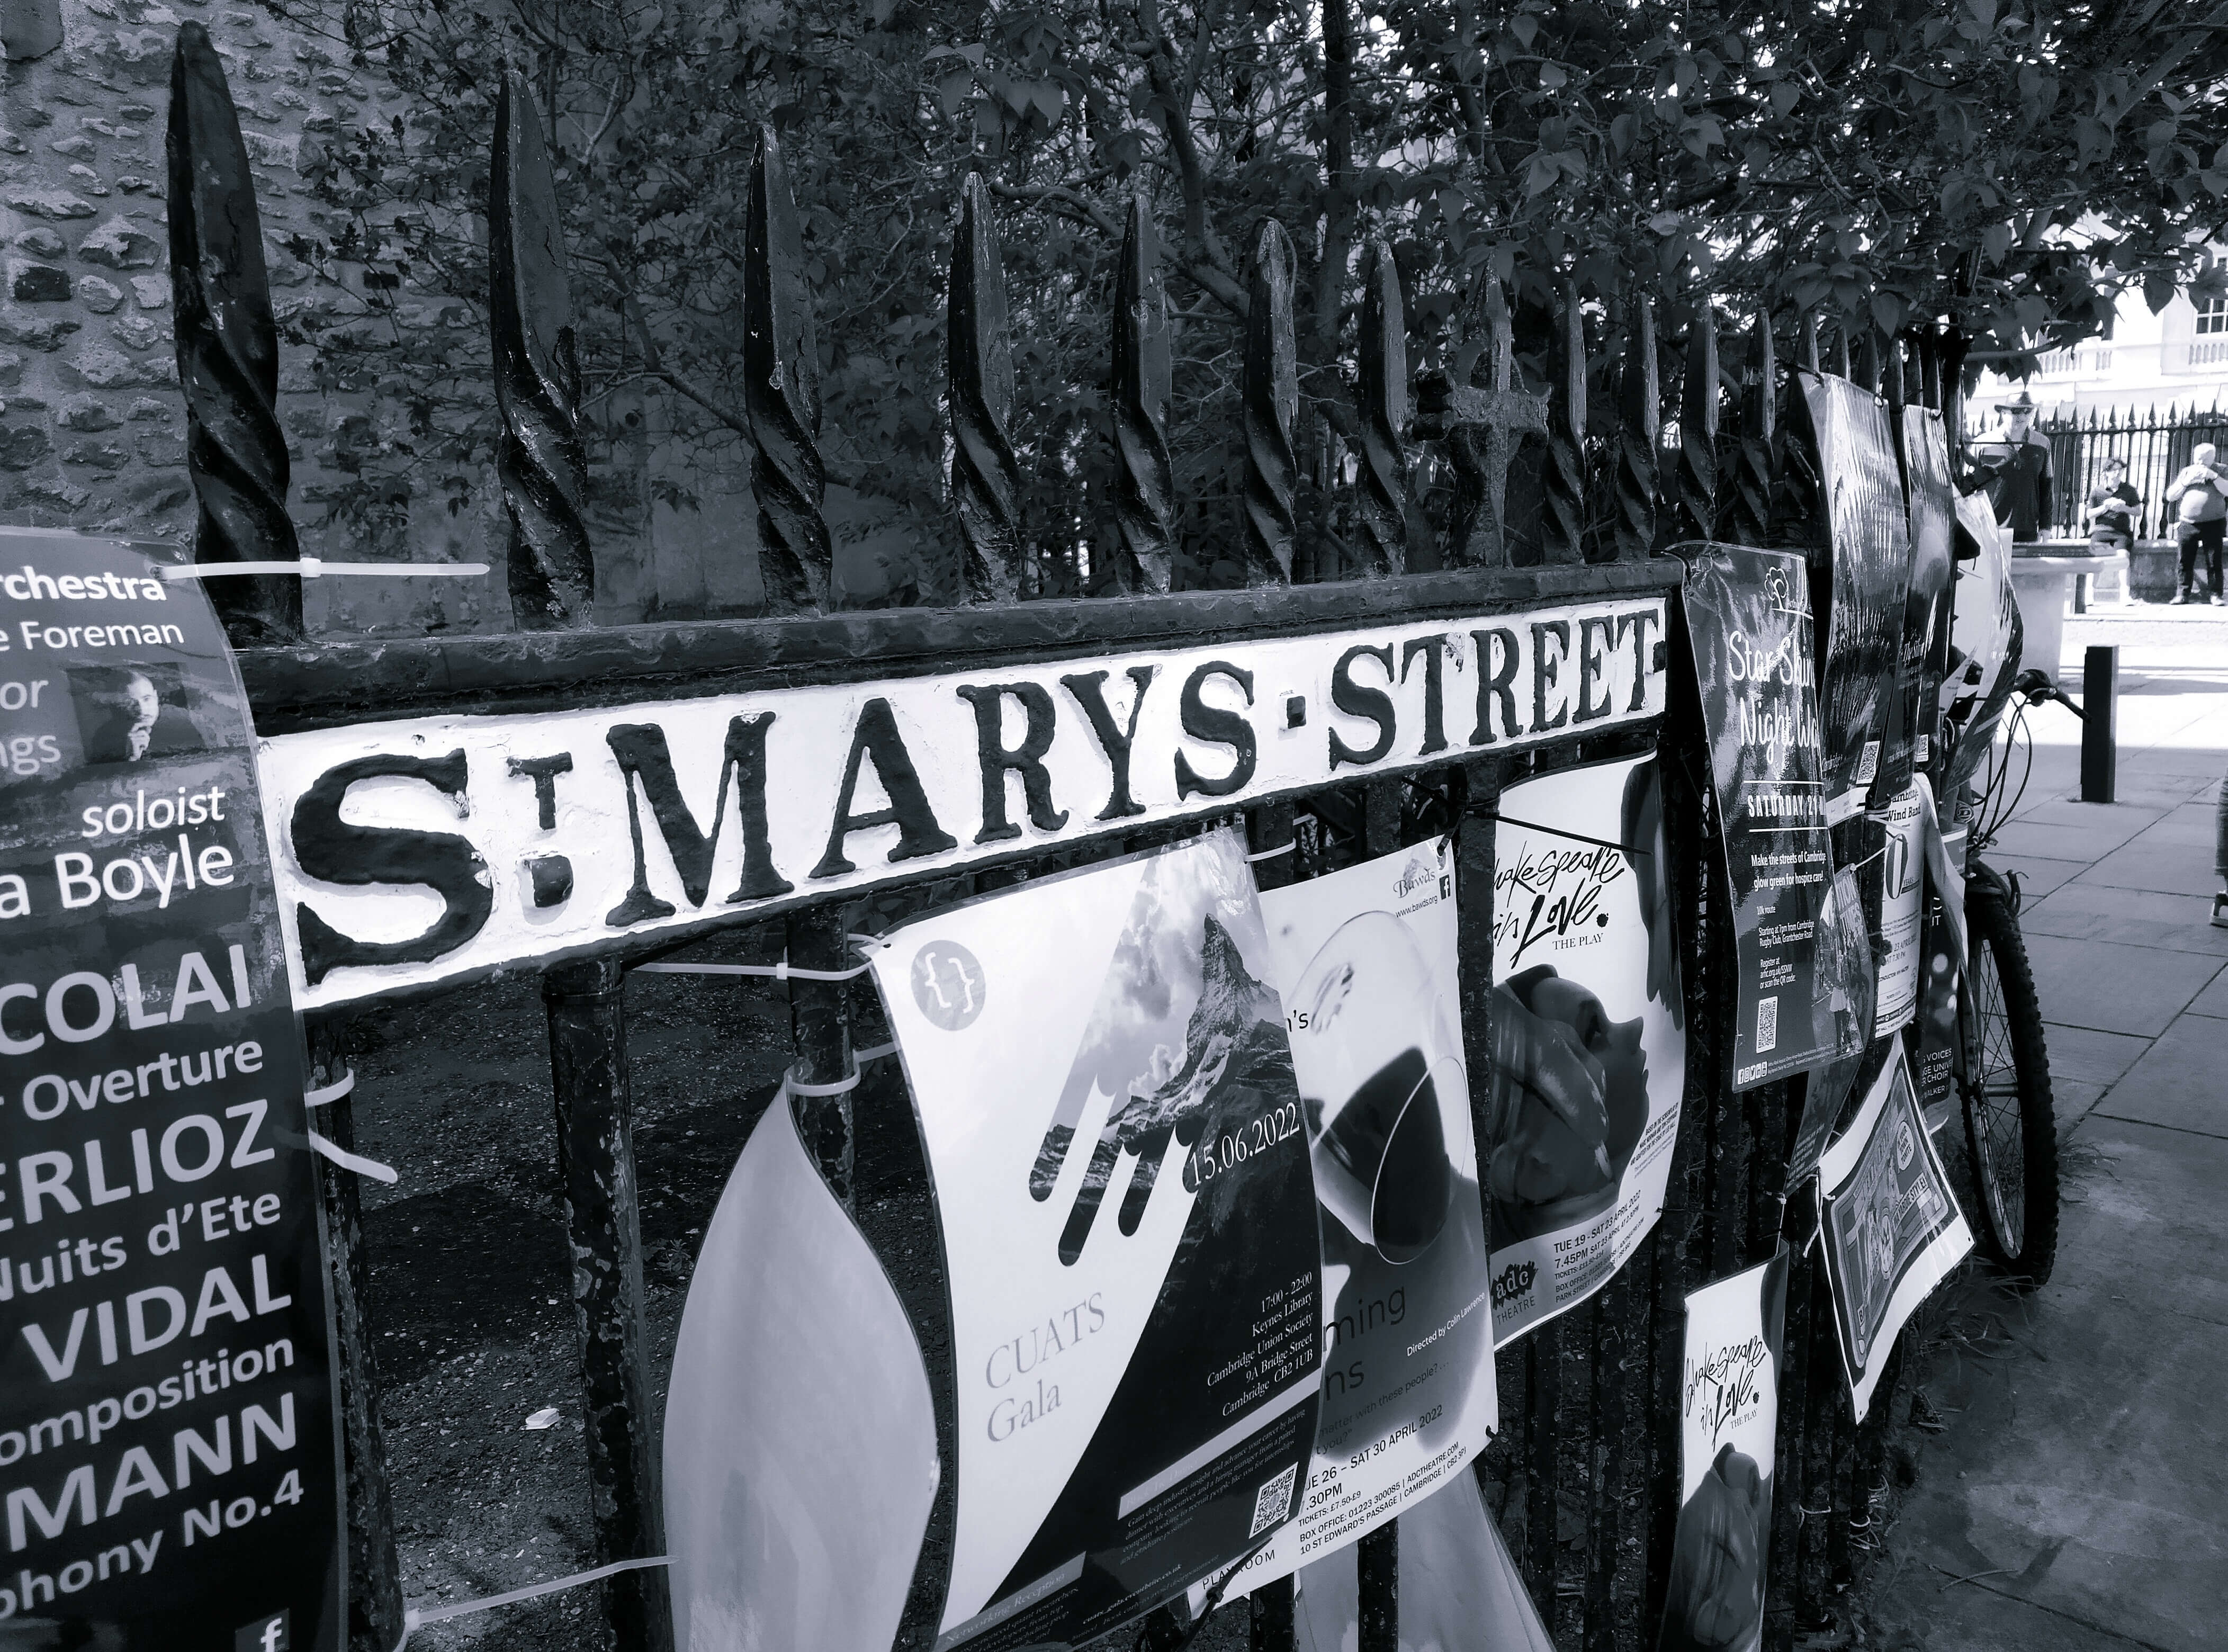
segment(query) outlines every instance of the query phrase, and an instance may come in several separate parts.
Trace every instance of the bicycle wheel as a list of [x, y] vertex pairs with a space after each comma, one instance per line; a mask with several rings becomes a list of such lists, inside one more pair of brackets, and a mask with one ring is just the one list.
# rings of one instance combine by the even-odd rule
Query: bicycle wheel
[[2058, 1221], [2059, 1176], [2052, 1090], [2039, 1004], [2009, 887], [1990, 868], [1977, 865], [1965, 891], [1972, 952], [1966, 991], [1960, 998], [1967, 1070], [1960, 1078], [1969, 1162], [1979, 1195], [1975, 1237], [1980, 1249], [2018, 1290], [2033, 1290], [2047, 1280], [2054, 1261]]

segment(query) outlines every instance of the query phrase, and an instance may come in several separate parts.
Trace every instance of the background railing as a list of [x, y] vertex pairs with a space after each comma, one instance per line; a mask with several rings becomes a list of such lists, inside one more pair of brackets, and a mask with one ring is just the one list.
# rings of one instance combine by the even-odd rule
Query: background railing
[[[1335, 534], [1296, 554], [1293, 256], [1284, 228], [1262, 222], [1247, 258], [1240, 529], [1213, 589], [1175, 591], [1167, 308], [1152, 214], [1132, 205], [1109, 334], [1118, 547], [1112, 567], [1028, 547], [1016, 524], [1013, 356], [993, 202], [975, 177], [958, 192], [949, 289], [950, 510], [963, 604], [832, 617], [815, 318], [778, 137], [766, 130], [749, 165], [745, 361], [765, 617], [598, 631], [586, 616], [597, 554], [583, 515], [576, 360], [554, 188], [532, 96], [513, 76], [499, 106], [489, 239], [493, 355], [504, 432], [497, 464], [511, 519], [512, 636], [305, 643], [294, 580], [246, 577], [215, 583], [265, 733], [435, 709], [515, 710], [913, 670], [932, 659], [1013, 657], [1529, 605], [1591, 592], [1676, 590], [1683, 568], [1662, 547], [1703, 536], [1760, 542], [1804, 501], [1783, 489], [1795, 436], [1776, 419], [1782, 361], [1822, 365], [1813, 319], [1754, 316], [1723, 355], [1715, 306], [1699, 301], [1667, 338], [1647, 298], [1566, 291], [1522, 340], [1497, 286], [1481, 295], [1491, 336], [1475, 383], [1409, 380], [1401, 286], [1383, 241], [1364, 249], [1351, 466], [1335, 466]], [[1267, 803], [1243, 819], [1255, 849], [1290, 844], [1301, 816], [1309, 854], [1261, 861], [1265, 883], [1453, 831], [1461, 859], [1464, 1010], [1475, 1097], [1486, 1095], [1494, 813], [1501, 788], [1533, 772], [1664, 744], [1685, 940], [1690, 1043], [1685, 1106], [1663, 1220], [1602, 1292], [1499, 1355], [1503, 1427], [1477, 1472], [1559, 1645], [1637, 1649], [1655, 1642], [1678, 1505], [1677, 1383], [1686, 1293], [1771, 1254], [1787, 1220], [1782, 1173], [1802, 1082], [1731, 1092], [1732, 945], [1722, 857], [1709, 852], [1694, 731], [1653, 727]], [[655, 1371], [645, 1347], [640, 1201], [631, 1133], [626, 1010], [630, 954], [621, 937], [608, 955], [554, 965], [541, 976], [586, 1421], [583, 1437], [598, 1562], [662, 1552]], [[272, 413], [278, 353], [246, 152], [208, 35], [192, 22], [180, 30], [174, 77], [170, 221], [178, 344], [203, 561], [292, 558], [285, 450]], [[1767, 1644], [1828, 1623], [1881, 1487], [1879, 1432], [1853, 1424], [1820, 1270], [1801, 1252], [1790, 1282]], [[378, 1395], [379, 1278], [368, 1262], [355, 1181], [327, 1166], [324, 1189], [339, 1317], [350, 1527], [351, 1648], [392, 1652], [402, 1629], [399, 1558]], [[904, 1098], [870, 1086], [804, 1104], [803, 1131], [831, 1188], [888, 1253], [933, 1221]], [[752, 932], [804, 968], [841, 969], [845, 936], [930, 903], [1165, 840], [1188, 827], [1049, 851], [999, 868], [816, 906]], [[801, 1081], [833, 1085], [885, 1032], [873, 994], [855, 983], [794, 982], [769, 1001]], [[1959, 358], [1944, 339], [1880, 337], [1866, 323], [1821, 354], [1889, 399], [1954, 409]], [[663, 1574], [650, 1569], [599, 1585], [611, 1636], [627, 1652], [663, 1652], [673, 1636]], [[1361, 1652], [1392, 1652], [1398, 1551], [1390, 1527], [1361, 1545]], [[932, 1643], [953, 1509], [947, 1473], [899, 1644]], [[944, 1288], [932, 1243], [893, 1272], [926, 1349], [948, 1347]], [[362, 1009], [313, 1015], [309, 1036], [321, 1082], [347, 1067]], [[1264, 1652], [1293, 1645], [1288, 1584], [1255, 1599], [1245, 1634]], [[941, 1448], [952, 1461], [950, 1378], [934, 1368]], [[351, 1102], [325, 1114], [328, 1133], [353, 1145]], [[1544, 363], [1542, 393], [1527, 387], [1521, 359]]]

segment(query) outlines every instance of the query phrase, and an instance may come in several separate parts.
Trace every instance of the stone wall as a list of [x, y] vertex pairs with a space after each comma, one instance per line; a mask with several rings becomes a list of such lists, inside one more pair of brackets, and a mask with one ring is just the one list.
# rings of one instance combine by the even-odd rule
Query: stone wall
[[[346, 218], [320, 201], [309, 178], [327, 144], [349, 126], [411, 113], [377, 75], [354, 67], [336, 41], [219, 0], [0, 0], [0, 522], [177, 540], [194, 531], [170, 303], [164, 138], [173, 41], [181, 21], [203, 22], [223, 60], [253, 170], [279, 323], [375, 317], [382, 327], [458, 330], [459, 344], [484, 357], [481, 306], [434, 295], [364, 291], [360, 266], [312, 269], [285, 250], [290, 241], [335, 242]], [[400, 634], [509, 628], [503, 567], [509, 528], [490, 464], [458, 511], [441, 485], [416, 486], [375, 541], [338, 522], [329, 506], [365, 428], [402, 414], [323, 384], [311, 350], [282, 342], [279, 416], [292, 459], [290, 503], [305, 553], [335, 560], [487, 560], [487, 579], [327, 579], [304, 584], [305, 618], [313, 634]], [[755, 518], [739, 450], [688, 478], [703, 509], [651, 506], [651, 475], [674, 463], [656, 438], [676, 415], [663, 398], [635, 398], [634, 435], [599, 455], [591, 517], [599, 564], [597, 618], [604, 623], [745, 611], [757, 600]], [[42, 11], [60, 24], [42, 35]]]

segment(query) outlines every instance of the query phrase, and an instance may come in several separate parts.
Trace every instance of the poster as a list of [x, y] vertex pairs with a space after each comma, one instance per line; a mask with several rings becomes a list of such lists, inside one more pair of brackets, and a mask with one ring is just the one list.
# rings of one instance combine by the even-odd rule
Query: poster
[[[1939, 887], [1928, 892], [1921, 938], [1921, 970], [1913, 1043], [1916, 1053], [1914, 1081], [1921, 1110], [1932, 1129], [1945, 1117], [1953, 1097], [1959, 1034], [1959, 996], [1963, 948]], [[1962, 868], [1969, 828], [1961, 826], [1943, 836], [1949, 865]]]
[[1911, 559], [1908, 519], [1898, 461], [1883, 400], [1843, 377], [1798, 371], [1796, 376], [1815, 439], [1826, 515], [1823, 538], [1809, 559], [1813, 605], [1821, 619], [1817, 692], [1828, 820], [1834, 824], [1858, 812], [1878, 773], [1897, 695]]
[[1853, 868], [1836, 870], [1820, 919], [1817, 983], [1828, 1013], [1834, 1018], [1838, 1055], [1803, 1076], [1803, 1104], [1784, 1186], [1794, 1188], [1813, 1172], [1874, 1042], [1878, 986], [1874, 955], [1860, 892]]
[[1957, 511], [1962, 531], [1977, 547], [1975, 557], [1956, 567], [1950, 658], [1952, 671], [1942, 694], [1956, 727], [1956, 746], [1937, 787], [1945, 825], [1962, 819], [1965, 791], [1993, 747], [2021, 663], [2024, 629], [2010, 578], [2008, 531], [1998, 525], [1985, 493], [1961, 496]]
[[1743, 1091], [1850, 1053], [1838, 1018], [1820, 1013], [1815, 979], [1818, 928], [1832, 874], [1810, 657], [1812, 627], [1801, 560], [1792, 554], [1713, 543], [1692, 546], [1682, 604], [1734, 907], [1738, 992], [1733, 1086]]
[[874, 953], [874, 970], [917, 1110], [944, 1249], [952, 1311], [957, 1424], [957, 1527], [938, 1648], [1006, 1649], [1085, 1642], [1120, 1626], [1242, 1556], [1297, 1511], [1315, 1435], [1322, 1382], [1320, 1251], [1309, 1138], [1268, 942], [1241, 838], [1225, 828], [1178, 846], [1024, 884], [906, 924]]
[[284, 962], [246, 702], [220, 626], [197, 584], [166, 584], [146, 553], [121, 541], [12, 529], [0, 535], [0, 1500], [6, 1512], [0, 1619], [74, 1624], [86, 1643], [211, 1652], [272, 1644], [338, 1652], [344, 1598], [333, 1363], [315, 1165], [304, 1135], [304, 1060]]
[[1908, 1068], [1898, 1043], [1850, 1129], [1828, 1149], [1820, 1164], [1824, 1252], [1831, 1284], [1838, 1338], [1857, 1420], [1863, 1420], [1888, 1348], [1910, 1315], [1972, 1247], [1970, 1233], [1956, 1203], [1917, 1105]]
[[1594, 1294], [1622, 1265], [1661, 1216], [1685, 1082], [1686, 1040], [1662, 823], [1660, 766], [1652, 755], [1557, 772], [1505, 789], [1496, 830], [1492, 1036], [1495, 1055], [1485, 1154], [1495, 1337], [1501, 1345]]
[[1772, 1501], [1779, 1380], [1789, 1253], [1783, 1244], [1770, 1261], [1694, 1291], [1687, 1300], [1681, 1416], [1681, 1505], [1676, 1525], [1658, 1652], [1754, 1652], [1761, 1646]]
[[1232, 1579], [1228, 1593], [1245, 1592], [1353, 1542], [1463, 1473], [1496, 1427], [1493, 1310], [1460, 1017], [1457, 907], [1450, 840], [1443, 838], [1261, 895], [1275, 984], [1284, 1002], [1314, 1162], [1323, 1262], [1322, 1408], [1302, 1512]]
[[807, 1155], [787, 1093], [778, 1096], [752, 1130], [705, 1232], [681, 1321], [664, 1412], [663, 1495], [676, 1652], [884, 1652], [896, 1639], [939, 1480], [935, 1418], [927, 1372], [907, 1316], [878, 1258]]
[[1916, 783], [1891, 802], [1880, 816], [1884, 828], [1877, 1016], [1877, 1030], [1892, 1033], [1910, 1023], [1915, 1015], [1919, 975], [1919, 933], [1926, 871], [1924, 842], [1925, 815]]
[[1899, 668], [1899, 700], [1875, 796], [1898, 796], [1914, 770], [1929, 766], [1939, 715], [1938, 692], [1947, 670], [1950, 638], [1950, 591], [1953, 581], [1956, 507], [1943, 415], [1929, 408], [1907, 404], [1896, 409], [1896, 426], [1905, 465], [1911, 550]]

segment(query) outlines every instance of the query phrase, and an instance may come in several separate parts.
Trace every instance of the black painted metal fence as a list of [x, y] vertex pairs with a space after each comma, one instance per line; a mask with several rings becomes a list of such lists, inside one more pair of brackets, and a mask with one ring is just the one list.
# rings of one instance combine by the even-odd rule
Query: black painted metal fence
[[[1591, 309], [1568, 291], [1527, 352], [1548, 362], [1544, 395], [1521, 387], [1509, 309], [1492, 290], [1482, 384], [1409, 383], [1400, 284], [1383, 241], [1365, 249], [1349, 544], [1360, 578], [1295, 584], [1293, 250], [1283, 227], [1265, 221], [1252, 240], [1245, 343], [1242, 588], [1170, 592], [1175, 546], [1167, 311], [1150, 211], [1132, 206], [1110, 328], [1120, 560], [1103, 599], [1018, 601], [1064, 583], [1022, 547], [1004, 286], [989, 192], [972, 176], [960, 188], [950, 290], [951, 507], [966, 603], [956, 608], [826, 614], [831, 564], [811, 298], [778, 136], [768, 129], [751, 164], [746, 355], [765, 618], [594, 631], [585, 618], [593, 573], [560, 222], [531, 94], [514, 76], [499, 103], [489, 245], [515, 635], [376, 643], [304, 641], [295, 581], [266, 577], [218, 583], [264, 733], [439, 710], [518, 710], [874, 675], [1453, 613], [1508, 611], [1597, 593], [1675, 591], [1682, 568], [1661, 547], [1700, 536], [1768, 542], [1789, 436], [1774, 425], [1782, 358], [1820, 363], [1815, 325], [1751, 324], [1738, 365], [1722, 360], [1707, 303], [1663, 342], [1647, 299], [1622, 294]], [[1801, 1098], [1784, 1084], [1736, 1096], [1730, 1088], [1731, 944], [1722, 856], [1709, 853], [1692, 731], [1651, 727], [1519, 757], [1471, 756], [1414, 777], [1336, 787], [1248, 810], [1244, 824], [1257, 850], [1292, 842], [1296, 814], [1313, 817], [1312, 854], [1261, 861], [1269, 883], [1453, 830], [1462, 861], [1464, 1014], [1476, 1096], [1486, 1095], [1494, 813], [1501, 787], [1532, 772], [1666, 742], [1690, 1017], [1687, 1093], [1664, 1217], [1652, 1238], [1599, 1295], [1500, 1355], [1503, 1429], [1477, 1472], [1559, 1646], [1587, 1649], [1652, 1646], [1679, 1504], [1676, 1419], [1685, 1294], [1771, 1254], [1786, 1223], [1780, 1171]], [[173, 272], [202, 560], [292, 559], [285, 446], [272, 413], [278, 353], [245, 150], [208, 33], [191, 22], [179, 33], [170, 130]], [[549, 968], [544, 980], [599, 1561], [658, 1554], [663, 1537], [628, 1094], [625, 941], [604, 956]], [[1792, 1274], [1772, 1548], [1768, 1644], [1826, 1621], [1879, 1477], [1877, 1436], [1858, 1437], [1835, 1359], [1823, 1275], [1803, 1252]], [[354, 1180], [327, 1166], [325, 1201], [340, 1320], [350, 1520], [351, 1648], [390, 1652], [403, 1630], [398, 1562], [378, 1405], [377, 1278], [368, 1274]], [[869, 1089], [804, 1102], [803, 1131], [834, 1190], [886, 1241], [925, 1231], [927, 1194], [906, 1110]], [[861, 983], [797, 982], [788, 987], [792, 1060], [803, 1084], [836, 1085], [885, 1031]], [[1837, 365], [1887, 394], [1940, 407], [1957, 363], [1932, 339], [1840, 339]], [[660, 1652], [672, 1642], [663, 1578], [653, 1568], [600, 1585], [618, 1647]], [[782, 920], [792, 964], [837, 970], [863, 905], [835, 898]], [[881, 914], [1153, 842], [1115, 838], [874, 899]], [[1361, 1546], [1362, 1652], [1394, 1647], [1397, 1550], [1389, 1530]], [[1452, 479], [1445, 531], [1423, 568], [1409, 567], [1412, 441]], [[932, 1644], [952, 1510], [947, 1475], [900, 1644]], [[932, 1264], [898, 1282], [931, 1352], [948, 1345], [942, 1281]], [[1252, 1645], [1269, 1652], [1293, 1644], [1289, 1584], [1250, 1603]], [[346, 1066], [348, 1014], [324, 1012], [310, 1028], [321, 1081]], [[1662, 360], [1678, 377], [1676, 445], [1663, 442]], [[951, 1460], [950, 1381], [938, 1375], [939, 1436]], [[328, 1134], [351, 1144], [347, 1101], [325, 1114]], [[861, 1178], [896, 1196], [857, 1202]]]

